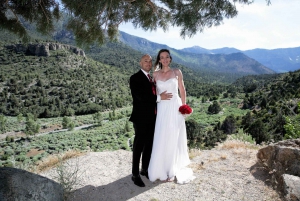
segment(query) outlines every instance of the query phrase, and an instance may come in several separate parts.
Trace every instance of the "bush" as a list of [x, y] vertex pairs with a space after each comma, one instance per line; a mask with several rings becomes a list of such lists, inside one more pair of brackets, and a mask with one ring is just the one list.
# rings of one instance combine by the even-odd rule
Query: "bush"
[[[300, 138], [300, 131], [297, 127], [297, 122], [293, 122], [289, 117], [286, 117], [286, 125], [285, 123], [284, 128], [286, 132], [284, 136], [284, 139], [295, 139]], [[299, 116], [300, 118], [300, 115], [298, 115]]]
[[212, 114], [218, 114], [222, 109], [220, 105], [217, 101], [213, 101], [213, 104], [208, 107], [208, 112]]
[[244, 142], [248, 142], [252, 144], [255, 144], [255, 141], [252, 136], [248, 134], [243, 132], [243, 129], [239, 129], [238, 133], [236, 134], [234, 134], [230, 135], [231, 138], [235, 140], [239, 140]]
[[16, 160], [15, 158], [16, 161], [21, 161], [22, 162], [26, 160], [27, 159], [26, 155], [20, 155], [16, 156]]
[[14, 150], [10, 149], [5, 149], [4, 152], [4, 154], [10, 156], [14, 154]]
[[6, 142], [14, 142], [14, 137], [9, 136], [5, 136], [7, 137], [5, 138]]
[[1, 158], [1, 160], [6, 161], [9, 157], [9, 155], [2, 155]]
[[4, 162], [3, 166], [6, 167], [13, 167], [13, 163], [11, 161], [7, 161], [5, 162]]

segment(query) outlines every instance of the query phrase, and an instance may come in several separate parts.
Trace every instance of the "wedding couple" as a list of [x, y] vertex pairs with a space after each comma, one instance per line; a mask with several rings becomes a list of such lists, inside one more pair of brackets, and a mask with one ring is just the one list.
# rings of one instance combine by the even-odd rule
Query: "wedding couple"
[[[130, 87], [133, 100], [133, 108], [131, 116], [129, 120], [133, 122], [133, 126], [135, 131], [135, 136], [133, 146], [132, 179], [135, 185], [143, 187], [146, 186], [140, 176], [145, 176], [152, 182], [157, 180], [166, 181], [173, 181], [176, 177], [177, 183], [183, 184], [188, 182], [194, 178], [192, 170], [186, 167], [190, 162], [188, 154], [185, 120], [183, 115], [179, 111], [180, 106], [186, 104], [186, 93], [184, 85], [182, 73], [179, 69], [171, 69], [170, 64], [172, 60], [169, 50], [163, 49], [159, 51], [154, 67], [159, 66], [157, 70], [153, 73], [153, 79], [149, 74], [152, 68], [152, 59], [150, 55], [143, 55], [140, 61], [141, 70], [130, 77]], [[141, 157], [141, 170], [139, 169]], [[180, 93], [180, 98], [178, 92], [178, 88]]]

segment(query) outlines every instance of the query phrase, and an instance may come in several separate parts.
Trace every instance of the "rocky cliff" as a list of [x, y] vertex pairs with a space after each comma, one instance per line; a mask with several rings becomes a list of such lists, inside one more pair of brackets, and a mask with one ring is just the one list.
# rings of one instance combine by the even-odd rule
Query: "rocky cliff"
[[77, 55], [79, 55], [85, 57], [85, 52], [81, 49], [77, 47], [69, 45], [57, 43], [40, 43], [36, 44], [26, 44], [28, 45], [22, 44], [18, 44], [6, 45], [5, 47], [18, 53], [20, 53], [22, 52], [26, 54], [38, 56], [50, 56], [50, 50], [67, 50], [72, 52]]

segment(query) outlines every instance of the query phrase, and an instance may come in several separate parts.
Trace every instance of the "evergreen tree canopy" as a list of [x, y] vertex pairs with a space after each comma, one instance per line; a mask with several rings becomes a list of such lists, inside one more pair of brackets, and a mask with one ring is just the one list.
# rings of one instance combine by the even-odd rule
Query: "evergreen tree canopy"
[[[250, 5], [254, 0], [157, 0], [97, 0], [25, 0], [2, 0], [0, 6], [0, 28], [10, 31], [18, 35], [23, 39], [28, 40], [28, 34], [21, 19], [23, 19], [31, 23], [35, 23], [38, 31], [44, 34], [50, 34], [54, 28], [54, 24], [60, 17], [61, 10], [69, 14], [70, 19], [68, 23], [68, 28], [74, 33], [78, 45], [89, 44], [95, 41], [101, 44], [105, 42], [105, 34], [106, 32], [110, 40], [116, 40], [119, 26], [122, 22], [126, 23], [130, 22], [136, 27], [151, 31], [161, 27], [166, 32], [169, 26], [177, 26], [181, 28], [180, 34], [183, 38], [195, 35], [198, 31], [201, 32], [206, 28], [222, 24], [224, 18], [234, 18], [238, 13], [236, 7], [236, 3]], [[268, 6], [271, 0], [266, 0]]]

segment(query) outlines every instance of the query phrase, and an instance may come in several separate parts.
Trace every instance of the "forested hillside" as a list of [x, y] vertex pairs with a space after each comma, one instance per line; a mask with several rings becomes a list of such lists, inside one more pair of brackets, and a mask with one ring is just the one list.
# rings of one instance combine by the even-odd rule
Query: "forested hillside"
[[79, 56], [67, 50], [62, 50], [50, 51], [49, 57], [27, 55], [23, 53], [18, 53], [1, 46], [0, 63], [0, 67], [1, 103], [0, 113], [11, 116], [21, 114], [31, 113], [38, 117], [48, 117], [88, 114], [124, 106], [131, 102], [131, 96], [128, 89], [128, 76], [121, 73], [115, 68], [93, 60], [88, 57]]
[[231, 133], [239, 129], [243, 129], [243, 131], [250, 134], [255, 140], [258, 143], [274, 141], [278, 141], [284, 139], [300, 137], [300, 117], [299, 112], [300, 104], [300, 70], [294, 72], [270, 75], [248, 76], [238, 80], [230, 86], [227, 92], [234, 91], [240, 94], [244, 94], [244, 98], [241, 107], [244, 110], [249, 110], [246, 115], [241, 118], [238, 118], [234, 116], [228, 116], [223, 122], [219, 122], [214, 128], [214, 132]]
[[[4, 47], [13, 42], [13, 36], [3, 33], [1, 57], [1, 105], [0, 112], [5, 115], [14, 116], [21, 114], [31, 113], [38, 117], [52, 117], [89, 114], [93, 114], [99, 111], [112, 110], [130, 105], [131, 99], [128, 83], [129, 76], [139, 70], [139, 58], [145, 53], [139, 52], [120, 42], [106, 42], [103, 46], [94, 45], [85, 50], [86, 57], [75, 55], [71, 52], [62, 50], [52, 51], [49, 57], [40, 57], [14, 52]], [[218, 104], [222, 99], [239, 97], [243, 99], [240, 109], [250, 111], [245, 117], [228, 117], [216, 124], [212, 124], [215, 135], [220, 140], [222, 136], [236, 131], [241, 128], [246, 132], [251, 134], [258, 142], [282, 139], [287, 132], [284, 126], [287, 122], [286, 117], [291, 115], [291, 121], [297, 121], [292, 115], [298, 114], [297, 105], [299, 93], [298, 72], [282, 74], [272, 74], [245, 76], [237, 80], [231, 85], [221, 84], [220, 80], [228, 80], [228, 76], [220, 73], [217, 82], [215, 73], [198, 71], [173, 62], [172, 67], [181, 69], [183, 73], [188, 96], [201, 98], [203, 103], [207, 100], [215, 102], [206, 112], [212, 115], [220, 112]], [[75, 44], [72, 36], [68, 32], [60, 33], [58, 40], [66, 40], [70, 44]], [[234, 121], [234, 129], [226, 130], [223, 122]], [[251, 129], [264, 125], [260, 134]], [[47, 42], [39, 38], [40, 43]], [[206, 131], [211, 132], [208, 127]], [[151, 54], [154, 60], [155, 55]], [[265, 135], [259, 137], [257, 135]]]

